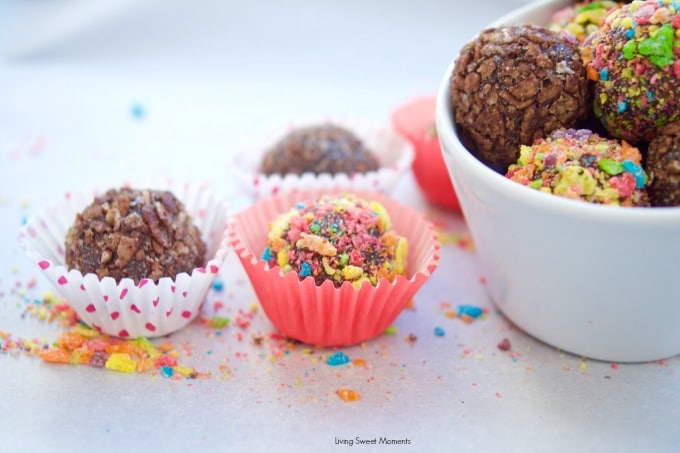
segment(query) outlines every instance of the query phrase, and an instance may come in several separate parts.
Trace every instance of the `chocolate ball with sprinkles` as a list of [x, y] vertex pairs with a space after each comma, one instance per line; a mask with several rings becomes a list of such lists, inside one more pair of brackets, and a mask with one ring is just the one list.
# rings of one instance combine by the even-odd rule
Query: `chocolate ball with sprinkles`
[[406, 267], [408, 248], [407, 240], [392, 230], [390, 217], [382, 205], [348, 194], [344, 196], [322, 196], [316, 199], [300, 202], [292, 209], [278, 218], [270, 224], [267, 243], [261, 258], [271, 266], [279, 266], [284, 274], [294, 270], [301, 279], [312, 277], [318, 286], [329, 280], [338, 288], [348, 281], [357, 288], [366, 280], [375, 286], [380, 279], [394, 280], [397, 275], [406, 275]]
[[571, 199], [597, 204], [636, 207], [645, 207], [650, 205], [647, 189], [648, 178], [641, 165], [642, 157], [639, 149], [627, 143], [602, 137], [586, 129], [561, 129], [552, 132], [548, 137], [536, 140], [533, 145], [522, 145], [518, 162], [510, 166], [506, 175], [510, 179], [545, 193], [552, 194]]
[[650, 185], [649, 190], [652, 206], [680, 206], [680, 120], [663, 127], [649, 145], [647, 152], [646, 169], [650, 177]]
[[379, 166], [378, 160], [372, 151], [350, 130], [332, 123], [324, 123], [294, 129], [279, 140], [264, 155], [261, 164], [261, 172], [267, 175], [279, 175], [294, 174], [301, 175], [305, 173], [321, 174], [326, 173], [333, 175], [340, 173], [352, 174], [357, 173], [365, 173], [378, 170]]
[[520, 145], [527, 145], [559, 128], [575, 127], [587, 117], [589, 106], [586, 74], [577, 41], [542, 27], [527, 24], [505, 26], [483, 30], [476, 39], [464, 46], [456, 60], [450, 80], [451, 102], [454, 112], [454, 120], [464, 145], [483, 162], [500, 173], [505, 173], [507, 166], [517, 160]]
[[680, 119], [680, 2], [676, 0], [635, 1], [613, 10], [601, 23], [600, 28], [584, 42], [583, 53], [587, 68], [588, 78], [594, 82], [594, 114], [613, 137], [626, 140], [635, 144], [652, 141], [659, 128], [666, 124]]
[[98, 278], [111, 277], [118, 281], [128, 277], [138, 284], [144, 278], [156, 281], [162, 277], [173, 277], [182, 272], [191, 273], [193, 269], [205, 265], [206, 246], [201, 237], [201, 232], [193, 223], [182, 202], [170, 191], [124, 188], [110, 189], [101, 195], [95, 197], [91, 204], [78, 214], [67, 233], [65, 241], [65, 259], [68, 269], [79, 269], [83, 274], [94, 273]]

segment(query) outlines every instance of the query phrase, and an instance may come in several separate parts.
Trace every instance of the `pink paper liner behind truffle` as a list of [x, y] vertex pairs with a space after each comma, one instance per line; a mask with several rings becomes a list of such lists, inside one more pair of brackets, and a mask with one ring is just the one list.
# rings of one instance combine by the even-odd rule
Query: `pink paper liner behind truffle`
[[77, 270], [68, 270], [65, 265], [64, 242], [68, 230], [75, 219], [76, 214], [92, 202], [95, 193], [68, 194], [59, 202], [34, 214], [22, 228], [19, 237], [20, 245], [26, 253], [41, 269], [60, 295], [76, 312], [83, 322], [108, 335], [124, 338], [163, 336], [183, 328], [199, 314], [206, 294], [224, 262], [229, 249], [224, 237], [227, 215], [227, 207], [209, 191], [203, 188], [167, 182], [163, 184], [134, 186], [139, 188], [168, 189], [184, 203], [186, 209], [201, 232], [207, 247], [207, 262], [205, 267], [194, 269], [191, 274], [181, 273], [174, 278], [164, 277], [155, 282], [144, 278], [136, 285], [132, 279], [126, 278], [117, 283], [113, 278], [107, 277], [100, 279], [94, 274], [83, 274]]
[[227, 228], [227, 239], [237, 254], [251, 282], [255, 292], [268, 318], [283, 334], [309, 344], [320, 346], [343, 346], [355, 344], [375, 337], [380, 334], [392, 323], [438, 266], [440, 246], [431, 224], [413, 209], [377, 193], [358, 191], [350, 191], [359, 197], [381, 203], [390, 215], [393, 229], [408, 240], [409, 248], [407, 267], [408, 277], [399, 276], [392, 282], [381, 280], [375, 287], [366, 281], [358, 290], [348, 283], [337, 289], [329, 280], [317, 287], [312, 278], [299, 279], [295, 271], [282, 275], [278, 267], [269, 268], [260, 257], [266, 243], [269, 223], [293, 207], [299, 201], [317, 197], [323, 194], [342, 194], [344, 191], [321, 191], [320, 190], [278, 195], [261, 201], [234, 216]]
[[[248, 140], [246, 145], [237, 152], [230, 168], [236, 181], [256, 200], [279, 194], [302, 190], [333, 189], [358, 190], [385, 193], [390, 193], [396, 186], [401, 178], [411, 167], [414, 157], [414, 151], [411, 144], [388, 125], [377, 124], [369, 121], [347, 120], [336, 118], [318, 118], [320, 119], [295, 122], [279, 127], [267, 128]], [[380, 168], [376, 171], [352, 174], [342, 173], [332, 175], [327, 173], [321, 174], [306, 173], [302, 175], [265, 175], [259, 171], [261, 161], [266, 151], [287, 133], [296, 128], [329, 122], [346, 128], [355, 134], [378, 157]]]

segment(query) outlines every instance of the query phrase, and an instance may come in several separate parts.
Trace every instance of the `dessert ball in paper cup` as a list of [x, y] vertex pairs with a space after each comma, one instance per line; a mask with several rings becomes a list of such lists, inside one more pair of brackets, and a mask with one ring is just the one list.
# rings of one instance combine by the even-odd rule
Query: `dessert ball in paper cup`
[[[236, 214], [229, 222], [227, 229], [227, 239], [243, 265], [258, 298], [268, 318], [285, 335], [308, 344], [327, 347], [352, 345], [375, 337], [391, 324], [437, 267], [439, 260], [439, 244], [431, 224], [411, 208], [381, 194], [363, 191], [348, 191], [339, 190], [320, 190], [281, 194], [264, 199]], [[267, 249], [270, 227], [276, 228], [281, 216], [313, 204], [323, 196], [341, 200], [353, 197], [370, 203], [376, 210], [371, 215], [389, 218], [390, 230], [407, 242], [405, 274], [374, 279], [375, 285], [367, 277], [353, 283], [340, 279], [320, 279], [316, 273], [302, 278], [303, 273], [268, 264]], [[341, 232], [335, 235], [348, 242], [357, 236], [344, 235], [344, 226], [330, 226]], [[338, 259], [342, 259], [340, 243], [327, 240], [325, 246], [337, 245]], [[328, 274], [339, 273], [339, 268], [325, 265]], [[306, 240], [313, 234], [299, 236]], [[293, 240], [297, 247], [306, 248]], [[344, 250], [352, 252], [352, 246]], [[304, 231], [306, 227], [297, 225]]]
[[[22, 228], [19, 237], [20, 246], [45, 274], [56, 290], [73, 308], [83, 322], [106, 334], [122, 338], [163, 336], [183, 328], [198, 315], [207, 292], [223, 264], [229, 249], [224, 239], [228, 211], [226, 205], [206, 188], [184, 184], [167, 182], [150, 186], [143, 184], [79, 193], [68, 193], [58, 202], [35, 213]], [[67, 245], [67, 239], [85, 216], [93, 221], [82, 231], [91, 238]], [[121, 234], [113, 245], [107, 242], [106, 248], [96, 249], [100, 245], [111, 240], [114, 223], [116, 231], [122, 231], [121, 224], [135, 224], [136, 232], [127, 236]], [[141, 262], [149, 262], [148, 257], [154, 254], [154, 246], [158, 257], [153, 269], [144, 267]], [[77, 255], [78, 267], [66, 265], [73, 255]], [[128, 256], [123, 272], [130, 272], [124, 276], [119, 272], [124, 256]], [[182, 258], [192, 251], [197, 253], [194, 261]], [[161, 275], [166, 269], [177, 270], [176, 275]], [[123, 192], [132, 201], [128, 204], [121, 201]], [[141, 240], [138, 231], [146, 231], [146, 237]], [[187, 261], [181, 266], [174, 261]], [[94, 230], [97, 242], [91, 239]], [[108, 231], [104, 222], [112, 226]], [[135, 247], [129, 244], [137, 240]]]
[[[321, 118], [292, 122], [260, 131], [238, 149], [230, 168], [240, 186], [255, 199], [300, 190], [327, 189], [353, 189], [389, 193], [393, 190], [405, 172], [409, 170], [414, 158], [412, 145], [388, 125], [367, 121], [336, 118]], [[276, 148], [281, 152], [280, 158], [264, 158]], [[368, 161], [367, 157], [375, 158], [375, 165]]]

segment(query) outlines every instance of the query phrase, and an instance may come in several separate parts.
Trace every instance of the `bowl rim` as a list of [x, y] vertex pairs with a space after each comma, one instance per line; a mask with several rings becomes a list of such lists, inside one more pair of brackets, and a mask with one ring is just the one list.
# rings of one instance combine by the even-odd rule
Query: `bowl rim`
[[[502, 193], [508, 198], [525, 205], [531, 205], [542, 210], [568, 216], [578, 216], [598, 221], [660, 226], [680, 226], [680, 207], [625, 207], [594, 204], [565, 198], [533, 190], [509, 179], [485, 165], [466, 149], [456, 133], [452, 114], [455, 107], [450, 105], [450, 76], [453, 72], [458, 54], [447, 67], [438, 89], [436, 107], [436, 126], [442, 152], [453, 161], [453, 165], [459, 165], [474, 178]], [[526, 5], [491, 23], [488, 27], [524, 22], [527, 14], [539, 11], [543, 12], [562, 4], [570, 4], [562, 0], [545, 0]], [[457, 189], [460, 198], [464, 198], [463, 190]]]

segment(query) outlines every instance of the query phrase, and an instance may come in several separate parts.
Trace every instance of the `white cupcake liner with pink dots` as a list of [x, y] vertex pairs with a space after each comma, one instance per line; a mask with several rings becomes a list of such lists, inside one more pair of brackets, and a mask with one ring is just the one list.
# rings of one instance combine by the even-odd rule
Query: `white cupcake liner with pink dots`
[[149, 337], [163, 336], [183, 328], [199, 314], [206, 295], [225, 260], [229, 247], [225, 239], [225, 231], [228, 215], [227, 206], [210, 191], [204, 187], [165, 181], [151, 185], [123, 184], [131, 187], [169, 190], [181, 201], [201, 232], [207, 247], [207, 262], [204, 267], [194, 269], [191, 273], [180, 273], [175, 278], [165, 277], [158, 280], [142, 279], [137, 285], [131, 278], [124, 278], [118, 283], [111, 277], [99, 278], [94, 274], [83, 274], [79, 271], [65, 267], [64, 244], [66, 234], [77, 214], [93, 201], [95, 195], [106, 190], [75, 194], [66, 194], [62, 200], [33, 214], [19, 232], [19, 242], [23, 250], [39, 267], [54, 286], [55, 291], [74, 309], [82, 321], [105, 334], [122, 338]]
[[[362, 190], [388, 194], [396, 187], [400, 179], [411, 167], [414, 157], [413, 146], [390, 126], [364, 120], [351, 120], [329, 117], [315, 119], [293, 122], [259, 131], [242, 146], [237, 148], [230, 169], [235, 179], [244, 190], [256, 200], [277, 194], [319, 189], [345, 189]], [[324, 123], [331, 123], [346, 128], [355, 134], [378, 159], [380, 167], [377, 171], [351, 174], [341, 173], [333, 175], [326, 173], [320, 174], [306, 173], [302, 175], [289, 174], [285, 175], [266, 175], [260, 172], [261, 161], [266, 151], [285, 135], [295, 129], [306, 126], [319, 125]]]

